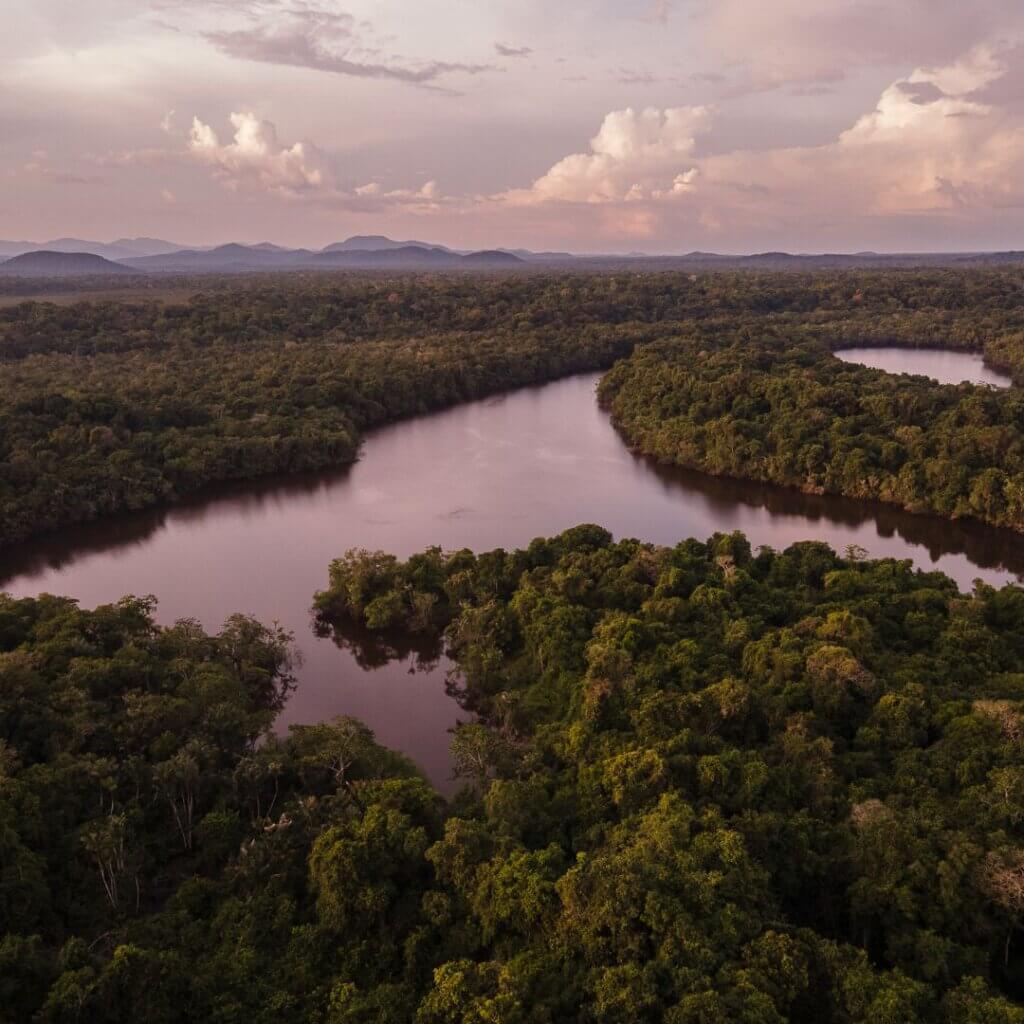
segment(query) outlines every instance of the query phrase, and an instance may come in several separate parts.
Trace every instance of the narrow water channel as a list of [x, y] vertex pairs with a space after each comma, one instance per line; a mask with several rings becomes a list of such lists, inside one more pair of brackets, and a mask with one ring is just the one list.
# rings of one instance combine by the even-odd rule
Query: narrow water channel
[[886, 346], [882, 347], [856, 347], [837, 350], [834, 354], [843, 361], [860, 364], [885, 371], [892, 374], [907, 374], [925, 376], [943, 384], [958, 384], [965, 382], [987, 385], [998, 388], [1008, 388], [1012, 382], [1010, 377], [987, 366], [979, 354], [941, 349], [913, 348]]
[[670, 545], [685, 537], [705, 538], [716, 531], [744, 530], [754, 544], [782, 548], [799, 539], [823, 539], [840, 551], [855, 543], [875, 555], [912, 559], [922, 569], [941, 569], [968, 589], [976, 577], [998, 585], [1024, 574], [1024, 541], [1010, 533], [903, 514], [891, 508], [666, 470], [630, 453], [594, 400], [595, 374], [585, 374], [379, 429], [367, 439], [360, 461], [344, 471], [228, 487], [172, 508], [127, 515], [22, 545], [0, 559], [0, 587], [20, 597], [45, 592], [75, 596], [87, 607], [115, 600], [127, 593], [157, 595], [162, 622], [190, 615], [214, 631], [234, 611], [246, 612], [292, 629], [303, 657], [298, 686], [281, 720], [282, 727], [350, 713], [368, 723], [381, 742], [409, 754], [441, 789], [450, 791], [447, 731], [462, 714], [444, 689], [445, 661], [431, 651], [341, 648], [312, 633], [309, 611], [312, 595], [325, 584], [328, 561], [350, 548], [382, 549], [404, 556], [436, 543], [446, 548], [512, 548], [583, 522], [598, 522], [615, 533]]

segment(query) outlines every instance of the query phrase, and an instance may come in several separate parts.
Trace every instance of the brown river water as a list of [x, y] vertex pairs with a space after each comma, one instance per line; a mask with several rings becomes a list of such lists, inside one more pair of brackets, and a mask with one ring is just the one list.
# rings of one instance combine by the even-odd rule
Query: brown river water
[[0, 558], [0, 588], [20, 597], [45, 592], [74, 596], [88, 607], [130, 594], [158, 596], [161, 621], [195, 616], [213, 631], [236, 610], [292, 629], [303, 659], [297, 687], [280, 719], [281, 727], [349, 714], [366, 721], [383, 744], [406, 752], [445, 793], [451, 791], [448, 729], [466, 716], [445, 690], [446, 661], [435, 652], [316, 638], [309, 611], [313, 593], [326, 584], [328, 561], [352, 547], [383, 549], [403, 557], [432, 545], [480, 550], [517, 547], [583, 522], [597, 522], [616, 534], [666, 544], [719, 531], [743, 530], [754, 544], [781, 548], [803, 539], [825, 540], [840, 551], [855, 543], [874, 555], [911, 559], [919, 568], [943, 570], [967, 590], [976, 577], [999, 586], [1024, 575], [1024, 539], [1008, 532], [908, 515], [890, 507], [800, 493], [659, 467], [629, 452], [594, 399], [597, 374], [584, 374], [377, 429], [367, 439], [359, 462], [341, 471], [222, 487], [179, 505], [120, 516], [24, 544]]

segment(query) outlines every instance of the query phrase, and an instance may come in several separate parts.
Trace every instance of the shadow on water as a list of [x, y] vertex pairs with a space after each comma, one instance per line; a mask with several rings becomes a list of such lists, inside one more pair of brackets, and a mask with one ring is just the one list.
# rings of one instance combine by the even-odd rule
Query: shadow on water
[[314, 615], [312, 629], [317, 637], [329, 639], [339, 649], [348, 653], [363, 671], [372, 672], [392, 666], [402, 666], [407, 675], [426, 675], [436, 681], [443, 679], [444, 692], [452, 702], [472, 717], [480, 711], [475, 696], [467, 687], [463, 676], [450, 655], [443, 632], [415, 632], [399, 628], [373, 630], [347, 617], [331, 618]]
[[646, 455], [635, 455], [661, 481], [667, 492], [689, 496], [700, 493], [710, 506], [724, 513], [733, 511], [739, 505], [768, 512], [773, 517], [799, 517], [815, 527], [827, 528], [839, 525], [854, 529], [871, 523], [883, 539], [897, 537], [912, 546], [925, 548], [933, 562], [946, 555], [964, 555], [972, 564], [981, 568], [1000, 570], [1024, 577], [1024, 536], [1007, 529], [999, 529], [969, 520], [952, 521], [933, 516], [912, 514], [886, 503], [828, 495], [808, 494], [795, 489], [730, 478], [709, 476], [698, 472], [665, 465]]
[[[727, 515], [739, 506], [767, 512], [771, 517], [795, 517], [806, 520], [815, 533], [839, 525], [854, 529], [872, 523], [882, 538], [898, 537], [910, 545], [925, 548], [933, 562], [945, 555], [962, 555], [979, 568], [1001, 570], [1024, 578], [1024, 537], [1010, 530], [994, 528], [971, 520], [952, 520], [908, 513], [891, 504], [831, 495], [815, 495], [775, 485], [709, 475], [663, 464], [646, 455], [631, 453], [671, 497], [686, 501], [699, 495], [710, 509]], [[354, 467], [350, 465], [331, 470], [217, 484], [166, 507], [136, 511], [72, 527], [28, 541], [0, 553], [0, 586], [17, 577], [32, 577], [48, 571], [59, 572], [88, 556], [109, 553], [118, 558], [146, 545], [156, 534], [171, 527], [200, 523], [212, 514], [232, 516], [240, 520], [277, 509], [283, 512], [296, 500], [329, 494], [349, 481]], [[494, 405], [499, 398], [480, 403]]]
[[134, 548], [142, 548], [160, 532], [174, 526], [184, 527], [202, 521], [212, 514], [227, 514], [241, 519], [277, 508], [283, 509], [292, 501], [325, 493], [344, 483], [354, 469], [351, 464], [331, 470], [285, 475], [272, 475], [248, 480], [223, 482], [210, 485], [200, 493], [186, 496], [169, 505], [123, 513], [96, 521], [79, 524], [36, 538], [0, 552], [0, 586], [17, 577], [30, 577], [50, 571], [59, 573], [88, 556], [110, 553], [116, 557], [126, 555]]
[[315, 617], [313, 627], [315, 635], [322, 638], [330, 638], [340, 650], [350, 652], [356, 664], [364, 671], [373, 671], [394, 662], [408, 663], [408, 674], [433, 673], [438, 670], [445, 649], [442, 634], [416, 633], [404, 629], [372, 630], [350, 619], [342, 619], [327, 621]]

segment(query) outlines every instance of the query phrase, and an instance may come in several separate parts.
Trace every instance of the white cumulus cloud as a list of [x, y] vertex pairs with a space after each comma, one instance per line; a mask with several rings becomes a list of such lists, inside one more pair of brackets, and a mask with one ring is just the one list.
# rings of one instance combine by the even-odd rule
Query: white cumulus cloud
[[244, 189], [264, 192], [291, 200], [304, 199], [327, 207], [362, 212], [371, 212], [391, 207], [401, 207], [420, 212], [437, 209], [445, 200], [436, 182], [432, 180], [417, 188], [386, 187], [376, 180], [354, 187], [341, 187], [331, 159], [311, 141], [281, 144], [274, 124], [250, 112], [232, 113], [230, 119], [234, 132], [231, 141], [223, 142], [214, 128], [195, 116], [187, 140], [186, 156], [211, 168], [215, 177], [233, 191]]
[[685, 191], [692, 178], [695, 138], [708, 124], [710, 113], [705, 107], [678, 107], [661, 110], [654, 108], [639, 110], [628, 108], [607, 114], [597, 134], [590, 142], [590, 152], [569, 155], [558, 162], [527, 189], [508, 193], [508, 199], [517, 202], [540, 202], [552, 200], [593, 203], [643, 199], [673, 192], [677, 187]]
[[911, 227], [916, 238], [933, 237], [940, 248], [957, 248], [963, 230], [1003, 231], [1009, 217], [1020, 221], [1024, 207], [1024, 108], [1018, 101], [995, 102], [1015, 70], [1006, 52], [979, 45], [958, 59], [937, 67], [921, 67], [883, 89], [874, 107], [824, 145], [733, 151], [707, 156], [695, 155], [695, 140], [710, 124], [713, 114], [705, 108], [627, 109], [607, 114], [587, 153], [574, 153], [560, 160], [530, 186], [494, 197], [503, 204], [524, 207], [575, 206], [574, 229], [608, 235], [676, 239], [746, 251], [768, 244], [801, 248], [858, 244], [907, 249], [905, 230]]
[[823, 146], [786, 148], [759, 153], [737, 151], [703, 161], [699, 192], [725, 216], [830, 218], [933, 216], [947, 219], [951, 225], [968, 213], [973, 219], [998, 216], [998, 209], [1018, 204], [1024, 197], [1020, 182], [1024, 173], [1024, 115], [1012, 107], [983, 103], [975, 97], [1005, 74], [1008, 67], [987, 48], [978, 48], [959, 60], [940, 68], [921, 68], [886, 87], [873, 110], [860, 118], [834, 141]]
[[300, 194], [332, 187], [332, 176], [322, 153], [311, 143], [299, 141], [288, 147], [280, 143], [274, 125], [250, 112], [237, 112], [229, 115], [235, 134], [230, 142], [221, 142], [215, 129], [194, 116], [188, 142], [188, 151], [197, 160], [212, 167], [216, 175], [229, 187], [238, 188], [250, 185], [288, 194]]

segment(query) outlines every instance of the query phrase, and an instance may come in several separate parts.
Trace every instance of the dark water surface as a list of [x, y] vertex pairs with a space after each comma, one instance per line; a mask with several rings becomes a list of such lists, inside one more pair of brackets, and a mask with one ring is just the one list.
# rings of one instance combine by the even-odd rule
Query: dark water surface
[[985, 384], [1000, 388], [1009, 387], [1012, 382], [1010, 377], [986, 366], [980, 354], [947, 350], [897, 347], [856, 347], [834, 351], [835, 355], [843, 361], [861, 364], [895, 374], [910, 374], [927, 376], [942, 384], [958, 384], [965, 381], [977, 384]]
[[236, 610], [293, 629], [305, 663], [281, 724], [309, 723], [348, 713], [366, 721], [382, 743], [408, 753], [443, 790], [449, 790], [448, 729], [464, 714], [444, 690], [446, 663], [433, 651], [355, 645], [360, 655], [312, 634], [309, 611], [313, 593], [325, 585], [328, 561], [352, 547], [387, 550], [403, 557], [436, 543], [446, 548], [512, 548], [583, 522], [598, 522], [615, 533], [666, 544], [740, 528], [757, 544], [783, 548], [796, 540], [821, 539], [840, 550], [858, 543], [873, 555], [912, 559], [922, 569], [941, 569], [968, 589], [976, 576], [997, 585], [1024, 575], [1024, 540], [1012, 533], [908, 515], [887, 507], [666, 470], [630, 453], [594, 400], [595, 374], [586, 374], [390, 426], [370, 435], [359, 462], [343, 471], [233, 486], [172, 508], [126, 515], [24, 544], [0, 560], [0, 587], [20, 597], [46, 592], [71, 595], [87, 607], [115, 600], [126, 593], [157, 595], [161, 621], [193, 616], [213, 631]]

